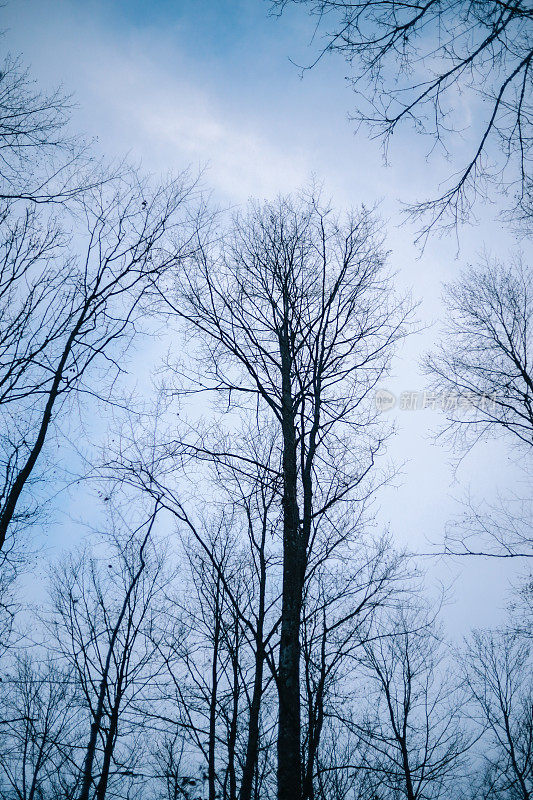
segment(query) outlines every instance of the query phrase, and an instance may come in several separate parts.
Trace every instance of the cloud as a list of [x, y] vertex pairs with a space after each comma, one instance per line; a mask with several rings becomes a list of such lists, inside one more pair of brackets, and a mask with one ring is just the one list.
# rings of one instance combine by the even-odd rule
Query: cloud
[[181, 169], [190, 164], [208, 167], [207, 181], [217, 191], [233, 202], [241, 202], [250, 196], [271, 197], [277, 193], [296, 189], [307, 180], [312, 169], [308, 152], [284, 142], [275, 141], [259, 128], [258, 119], [247, 119], [224, 108], [211, 87], [198, 85], [190, 77], [194, 71], [190, 65], [179, 64], [180, 74], [172, 74], [168, 65], [158, 65], [148, 57], [138, 55], [139, 50], [131, 42], [118, 49], [116, 39], [112, 48], [100, 42], [90, 46], [91, 60], [83, 65], [92, 107], [97, 107], [99, 119], [105, 120], [106, 135], [111, 134], [120, 152], [126, 143], [134, 158], [141, 158], [149, 168], [158, 170]]
[[[25, 60], [32, 62], [33, 72], [51, 86], [64, 83], [78, 107], [75, 124], [98, 138], [101, 149], [121, 157], [126, 149], [134, 161], [140, 160], [151, 171], [178, 171], [189, 165], [208, 168], [205, 182], [229, 202], [241, 202], [250, 196], [271, 197], [277, 193], [294, 190], [307, 181], [316, 161], [312, 151], [289, 132], [280, 140], [279, 131], [268, 129], [269, 110], [275, 118], [277, 86], [270, 97], [258, 97], [251, 86], [252, 103], [232, 104], [223, 99], [235, 96], [229, 75], [212, 64], [198, 63], [183, 42], [184, 33], [176, 23], [166, 29], [129, 25], [119, 27], [110, 10], [96, 3], [87, 8], [71, 2], [60, 3], [44, 1], [38, 4], [32, 1], [8, 9], [12, 14], [10, 37], [14, 47], [25, 51]], [[236, 90], [247, 84], [248, 78], [244, 70], [238, 77], [242, 84]]]
[[117, 124], [135, 131], [137, 140], [135, 151], [156, 162], [156, 166], [166, 168], [171, 164], [197, 163], [209, 165], [208, 180], [213, 187], [237, 202], [251, 196], [271, 196], [277, 192], [291, 190], [301, 185], [309, 175], [310, 166], [304, 152], [279, 146], [257, 130], [252, 122], [243, 124], [242, 120], [231, 117], [207, 91], [184, 80], [172, 82], [148, 61], [133, 63], [129, 56], [114, 57], [113, 70], [104, 62], [94, 77], [93, 90], [108, 107], [108, 116], [114, 116]]

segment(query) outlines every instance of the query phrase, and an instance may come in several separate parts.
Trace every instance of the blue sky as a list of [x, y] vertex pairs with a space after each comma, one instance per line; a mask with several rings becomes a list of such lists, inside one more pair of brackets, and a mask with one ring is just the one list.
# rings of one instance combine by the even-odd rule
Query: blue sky
[[[423, 142], [407, 130], [395, 138], [388, 168], [383, 165], [379, 144], [355, 133], [347, 119], [352, 97], [345, 78], [346, 68], [341, 61], [330, 57], [303, 75], [288, 59], [309, 64], [318, 44], [309, 47], [314, 27], [301, 8], [294, 8], [280, 20], [268, 16], [268, 4], [262, 0], [160, 1], [13, 0], [2, 12], [6, 46], [19, 53], [45, 88], [61, 84], [75, 99], [74, 125], [96, 139], [101, 152], [121, 158], [125, 154], [154, 173], [205, 168], [203, 182], [221, 205], [239, 205], [251, 196], [262, 198], [297, 189], [315, 175], [338, 208], [379, 202], [388, 226], [387, 242], [400, 288], [410, 290], [421, 305], [419, 316], [427, 329], [405, 344], [388, 386], [397, 392], [425, 387], [417, 360], [435, 339], [442, 310], [440, 302], [441, 282], [455, 278], [461, 266], [473, 262], [484, 248], [501, 257], [517, 246], [511, 235], [494, 221], [497, 205], [481, 211], [479, 225], [462, 230], [459, 242], [452, 236], [432, 239], [422, 255], [413, 244], [414, 232], [401, 215], [401, 202], [424, 197], [450, 169], [437, 154], [426, 162]], [[405, 464], [402, 480], [381, 495], [380, 523], [388, 524], [399, 542], [426, 551], [428, 539], [439, 540], [446, 520], [457, 510], [455, 502], [470, 487], [476, 496], [488, 497], [524, 479], [511, 454], [498, 442], [478, 447], [454, 473], [449, 450], [433, 444], [429, 434], [439, 425], [436, 411], [396, 412], [399, 433], [390, 449], [390, 457]], [[448, 613], [457, 628], [488, 622], [503, 603], [507, 583], [516, 573], [516, 564], [471, 562], [429, 564], [430, 580], [455, 581], [456, 604]], [[458, 110], [467, 125], [474, 112], [457, 97]], [[456, 140], [456, 153], [467, 153], [469, 141]]]

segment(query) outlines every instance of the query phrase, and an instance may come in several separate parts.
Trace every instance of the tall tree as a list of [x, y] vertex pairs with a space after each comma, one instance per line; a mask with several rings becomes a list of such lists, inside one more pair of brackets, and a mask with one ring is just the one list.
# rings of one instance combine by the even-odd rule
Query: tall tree
[[[52, 595], [54, 607], [49, 626], [55, 641], [55, 647], [74, 675], [84, 707], [88, 712], [89, 728], [82, 767], [78, 799], [85, 800], [94, 795], [98, 800], [105, 800], [116, 759], [117, 744], [127, 738], [124, 734], [125, 717], [140, 700], [143, 689], [158, 673], [158, 638], [164, 635], [162, 627], [154, 621], [161, 611], [162, 599], [168, 575], [164, 575], [164, 554], [156, 551], [151, 535], [158, 511], [157, 505], [148, 519], [135, 531], [114, 536], [108, 551], [99, 559], [86, 552], [76, 558], [71, 558], [55, 571]], [[124, 775], [132, 774], [126, 761], [122, 770]]]
[[342, 716], [360, 681], [357, 666], [362, 647], [361, 642], [373, 619], [383, 606], [387, 607], [399, 601], [399, 590], [405, 575], [404, 557], [392, 550], [387, 539], [368, 542], [360, 529], [356, 536], [350, 537], [346, 547], [330, 561], [322, 562], [320, 568], [306, 584], [302, 625], [302, 695], [304, 699], [304, 734], [302, 738], [303, 800], [313, 800], [323, 793], [328, 774], [333, 770], [333, 761], [340, 775], [343, 765], [332, 746], [337, 740], [335, 727], [337, 716]]
[[404, 599], [399, 600], [392, 612], [384, 611], [365, 633], [360, 658], [368, 700], [365, 712], [355, 709], [353, 718], [346, 716], [343, 721], [360, 739], [363, 745], [360, 751], [361, 768], [372, 774], [378, 797], [389, 798], [404, 797], [408, 800], [447, 798], [453, 792], [464, 766], [464, 755], [472, 743], [464, 731], [462, 707], [466, 699], [458, 691], [459, 683], [440, 673], [440, 664], [444, 657], [442, 643], [432, 615], [424, 607], [416, 608]]
[[[533, 450], [533, 376], [531, 368], [533, 349], [533, 284], [530, 272], [520, 258], [506, 264], [487, 257], [480, 265], [466, 270], [458, 280], [445, 287], [446, 322], [440, 344], [425, 358], [425, 369], [432, 379], [432, 388], [445, 400], [447, 425], [444, 431], [460, 449], [488, 437], [504, 436], [521, 450], [523, 467], [528, 468]], [[517, 494], [481, 509], [468, 500], [463, 514], [448, 526], [446, 550], [454, 554], [488, 555], [502, 557], [531, 556], [533, 543], [531, 533], [532, 501]]]
[[53, 659], [40, 663], [38, 657], [18, 654], [9, 672], [4, 671], [0, 699], [2, 710], [2, 719], [0, 726], [0, 795], [7, 800], [51, 800], [59, 796], [72, 800], [77, 789], [79, 775], [76, 742], [83, 720], [75, 699], [75, 684], [70, 673], [61, 669]]
[[[160, 720], [166, 732], [170, 723], [204, 763], [208, 793], [250, 800], [261, 781], [261, 760], [271, 762], [270, 747], [265, 745], [265, 718], [273, 719], [272, 688], [265, 708], [265, 693], [276, 677], [275, 656], [279, 635], [279, 475], [272, 467], [261, 466], [260, 460], [267, 464], [276, 447], [263, 430], [263, 436], [242, 439], [238, 460], [223, 453], [209, 453], [209, 462], [215, 477], [199, 490], [195, 465], [207, 457], [205, 450], [187, 462], [187, 473], [202, 497], [218, 497], [207, 511], [204, 500], [194, 514], [192, 501], [185, 506], [181, 499], [184, 490], [181, 466], [182, 444], [162, 438], [155, 462], [136, 458], [129, 464], [123, 451], [118, 470], [119, 481], [131, 483], [156, 498], [177, 522], [181, 551], [183, 591], [178, 591], [175, 600], [175, 633], [163, 648], [172, 702], [162, 704]], [[245, 467], [243, 453], [250, 453]], [[258, 460], [253, 469], [252, 455]], [[181, 759], [186, 770], [187, 759]]]
[[32, 501], [30, 487], [36, 482], [46, 445], [68, 403], [83, 396], [105, 396], [104, 373], [110, 378], [109, 387], [120, 371], [119, 364], [141, 318], [140, 305], [147, 290], [178, 257], [180, 215], [192, 184], [184, 174], [162, 186], [152, 186], [123, 164], [119, 170], [96, 165], [89, 145], [69, 133], [70, 113], [69, 98], [59, 91], [48, 93], [39, 90], [18, 59], [7, 56], [0, 72], [0, 550], [4, 550], [9, 531], [15, 539], [20, 528], [29, 523], [42, 498]]
[[497, 631], [476, 631], [470, 639], [464, 659], [467, 685], [475, 705], [474, 714], [485, 733], [482, 739], [483, 753], [486, 769], [483, 792], [485, 798], [500, 798], [509, 797], [529, 800], [533, 794], [533, 692], [531, 654], [531, 642], [513, 631], [504, 629]]
[[[190, 188], [182, 178], [154, 191], [132, 174], [77, 198], [78, 210], [85, 222], [85, 232], [65, 229], [34, 211], [26, 211], [21, 218], [11, 208], [0, 220], [0, 369], [0, 416], [3, 424], [0, 439], [0, 549], [4, 546], [9, 529], [16, 536], [17, 529], [31, 519], [33, 508], [26, 491], [36, 478], [39, 461], [51, 432], [56, 431], [61, 411], [76, 397], [91, 396], [109, 400], [109, 388], [121, 371], [119, 364], [140, 320], [144, 295], [179, 255], [166, 237], [177, 231], [178, 216]], [[83, 240], [77, 256], [71, 237]]]
[[182, 273], [175, 302], [168, 291], [161, 297], [168, 311], [186, 323], [198, 346], [199, 379], [189, 387], [211, 391], [235, 407], [247, 406], [280, 432], [283, 528], [283, 563], [281, 629], [277, 683], [279, 702], [278, 755], [278, 799], [300, 800], [302, 792], [300, 688], [300, 631], [303, 591], [309, 556], [318, 529], [317, 522], [360, 493], [382, 444], [382, 435], [369, 396], [388, 365], [393, 345], [405, 332], [407, 305], [392, 298], [374, 216], [365, 209], [340, 221], [313, 196], [296, 200], [282, 199], [262, 206], [254, 205], [248, 214], [235, 219], [230, 235], [198, 244], [197, 254]]

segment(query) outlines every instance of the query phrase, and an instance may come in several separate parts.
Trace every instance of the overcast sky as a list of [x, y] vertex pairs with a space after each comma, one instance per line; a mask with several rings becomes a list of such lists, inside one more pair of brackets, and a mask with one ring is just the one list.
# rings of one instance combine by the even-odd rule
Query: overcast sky
[[[401, 217], [401, 202], [425, 198], [451, 167], [437, 154], [428, 162], [423, 141], [408, 130], [396, 137], [388, 166], [384, 167], [379, 143], [354, 134], [347, 117], [353, 99], [345, 78], [346, 67], [339, 58], [328, 58], [303, 75], [291, 62], [310, 63], [317, 44], [310, 44], [314, 27], [300, 7], [280, 19], [268, 17], [268, 4], [262, 0], [118, 0], [111, 2], [85, 0], [13, 0], [2, 10], [5, 44], [12, 53], [20, 53], [41, 85], [50, 89], [60, 84], [75, 96], [74, 126], [97, 139], [97, 145], [106, 156], [128, 156], [149, 171], [162, 172], [205, 168], [204, 183], [221, 205], [240, 205], [250, 197], [267, 198], [302, 187], [314, 174], [337, 208], [381, 202], [381, 214], [387, 222], [387, 243], [400, 288], [411, 290], [415, 300], [422, 301], [418, 316], [426, 328], [403, 347], [390, 380], [383, 386], [397, 392], [424, 389], [425, 382], [418, 366], [420, 356], [437, 336], [442, 282], [454, 279], [464, 265], [475, 262], [484, 249], [503, 259], [518, 243], [497, 221], [497, 204], [479, 211], [479, 224], [460, 231], [459, 241], [453, 236], [431, 239], [422, 255], [413, 244], [415, 232]], [[442, 539], [445, 522], [458, 511], [457, 500], [470, 490], [479, 500], [515, 489], [524, 496], [530, 491], [516, 455], [501, 442], [479, 445], [454, 472], [451, 452], [431, 439], [441, 420], [437, 411], [393, 411], [399, 430], [388, 454], [396, 463], [405, 462], [401, 479], [380, 495], [380, 524], [389, 526], [397, 542], [422, 551]], [[515, 562], [427, 561], [430, 582], [454, 580], [454, 605], [447, 610], [448, 622], [458, 631], [491, 622], [503, 606], [508, 584], [522, 567]], [[467, 125], [475, 113], [458, 97], [458, 109]], [[456, 140], [454, 157], [468, 153], [467, 137]], [[56, 538], [66, 529], [58, 524]]]

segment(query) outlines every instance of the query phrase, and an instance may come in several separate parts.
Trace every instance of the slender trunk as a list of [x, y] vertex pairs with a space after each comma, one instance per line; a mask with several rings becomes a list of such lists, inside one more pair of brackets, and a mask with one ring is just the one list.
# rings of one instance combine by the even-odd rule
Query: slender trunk
[[[27, 800], [34, 800], [38, 785], [38, 779], [43, 759], [43, 754], [46, 738], [46, 734], [43, 734], [43, 738], [39, 749], [39, 753], [33, 772], [32, 780], [29, 793], [28, 794]], [[26, 798], [26, 784], [25, 779], [23, 779], [23, 797]], [[25, 768], [24, 770], [23, 776], [25, 777]]]
[[78, 800], [89, 800], [90, 788], [91, 788], [93, 767], [96, 751], [98, 733], [100, 729], [102, 721], [104, 708], [104, 703], [107, 685], [107, 675], [105, 675], [105, 679], [103, 678], [100, 685], [97, 705], [91, 726], [89, 742], [87, 747], [82, 780], [82, 786]]
[[313, 776], [316, 758], [321, 736], [324, 718], [324, 694], [326, 674], [326, 654], [325, 650], [327, 629], [326, 628], [325, 614], [324, 613], [323, 632], [321, 644], [321, 670], [320, 677], [316, 691], [316, 698], [310, 697], [309, 706], [309, 739], [306, 769], [304, 776], [302, 794], [303, 800], [314, 800], [315, 794]]
[[0, 550], [4, 547], [8, 529], [14, 516], [19, 499], [26, 483], [29, 479], [44, 445], [52, 417], [53, 409], [58, 396], [63, 373], [75, 339], [79, 326], [76, 326], [67, 341], [48, 394], [48, 398], [43, 412], [36, 439], [24, 464], [7, 492], [6, 498], [0, 513]]
[[301, 800], [301, 791], [300, 733], [301, 729], [300, 710], [300, 646], [299, 637], [301, 606], [301, 582], [299, 578], [300, 562], [298, 546], [286, 541], [283, 577], [282, 624], [280, 646], [278, 681], [279, 701], [278, 772], [278, 800]]
[[284, 556], [283, 567], [282, 616], [278, 680], [279, 704], [278, 765], [278, 800], [302, 800], [302, 788], [300, 688], [300, 629], [303, 593], [305, 578], [307, 550], [311, 532], [313, 487], [311, 471], [316, 448], [316, 439], [320, 414], [320, 379], [315, 382], [314, 414], [307, 455], [301, 442], [301, 469], [303, 500], [303, 516], [301, 524], [297, 490], [297, 461], [296, 424], [291, 385], [291, 362], [287, 331], [280, 338], [282, 374], [283, 493], [284, 524], [283, 531]]
[[504, 712], [504, 721], [507, 739], [509, 744], [509, 752], [511, 763], [519, 784], [522, 796], [522, 800], [530, 800], [531, 795], [526, 785], [523, 772], [519, 768], [516, 758], [516, 754], [508, 714]]
[[315, 794], [313, 777], [316, 759], [322, 731], [324, 717], [323, 698], [323, 689], [319, 687], [319, 696], [316, 701], [312, 716], [312, 727], [310, 731], [306, 773], [305, 772], [302, 795], [304, 800], [313, 800]]
[[406, 743], [404, 737], [400, 743], [401, 746], [404, 774], [406, 785], [406, 792], [407, 800], [416, 800], [413, 786]]
[[264, 654], [262, 642], [257, 641], [256, 646], [254, 683], [249, 715], [247, 747], [245, 761], [242, 776], [240, 792], [240, 800], [251, 800], [253, 787], [253, 780], [256, 768], [259, 744], [259, 730], [260, 710], [263, 688], [263, 680]]
[[52, 418], [53, 409], [59, 395], [61, 383], [68, 360], [71, 354], [77, 337], [86, 321], [93, 295], [86, 299], [75, 325], [67, 339], [52, 381], [35, 442], [24, 465], [19, 471], [16, 478], [8, 492], [2, 509], [0, 513], [0, 551], [4, 546], [9, 526], [14, 516], [19, 499], [25, 485], [32, 473], [38, 458], [43, 448]]
[[218, 653], [220, 641], [221, 626], [220, 591], [220, 578], [217, 577], [216, 593], [215, 598], [213, 643], [212, 679], [211, 694], [209, 712], [209, 732], [208, 755], [208, 786], [209, 800], [215, 800], [216, 794], [216, 766], [215, 762], [216, 752], [216, 716], [218, 677]]
[[101, 774], [96, 791], [96, 800], [105, 800], [112, 758], [117, 734], [119, 713], [120, 698], [117, 696], [113, 709], [110, 721], [110, 727], [106, 737]]
[[308, 736], [308, 740], [307, 755], [303, 771], [302, 790], [302, 800], [313, 800], [314, 795], [313, 772], [314, 759], [316, 750], [314, 744], [314, 733], [316, 721], [314, 711], [315, 711], [312, 699], [309, 703]]
[[297, 491], [297, 466], [295, 424], [291, 384], [288, 338], [285, 334], [281, 339], [282, 379], [283, 488], [283, 561], [282, 616], [279, 657], [278, 684], [279, 702], [277, 792], [278, 800], [301, 800], [302, 787], [300, 753], [301, 718], [300, 713], [300, 626], [305, 558], [302, 548]]
[[256, 768], [259, 743], [259, 731], [260, 711], [263, 689], [263, 671], [265, 658], [264, 645], [264, 627], [266, 580], [266, 567], [264, 553], [265, 530], [263, 529], [260, 557], [259, 603], [255, 641], [256, 647], [254, 669], [254, 683], [248, 723], [248, 733], [246, 753], [240, 788], [240, 800], [252, 800], [253, 780]]
[[230, 800], [237, 800], [236, 777], [235, 759], [236, 749], [237, 731], [239, 704], [239, 637], [238, 620], [236, 617], [235, 622], [235, 634], [234, 651], [232, 657], [232, 671], [233, 675], [232, 688], [232, 714], [228, 742], [228, 762], [229, 784], [229, 792]]
[[[313, 769], [320, 736], [321, 723], [319, 719], [322, 705], [323, 674], [317, 688], [316, 701], [311, 695], [309, 701], [309, 719], [308, 748], [306, 766], [302, 771], [302, 800], [314, 800]], [[307, 549], [311, 528], [312, 482], [309, 468], [304, 464], [302, 470], [302, 479], [304, 499], [303, 506], [302, 535], [305, 549]], [[322, 657], [325, 654], [322, 649]]]
[[93, 766], [96, 753], [97, 738], [102, 722], [104, 711], [104, 705], [112, 657], [117, 637], [125, 615], [130, 598], [145, 567], [144, 554], [144, 549], [147, 543], [157, 514], [158, 506], [157, 502], [145, 537], [139, 550], [140, 564], [126, 593], [123, 604], [111, 636], [99, 690], [97, 704], [91, 727], [89, 742], [87, 747], [82, 780], [82, 786], [79, 796], [79, 800], [89, 800], [92, 777]]

